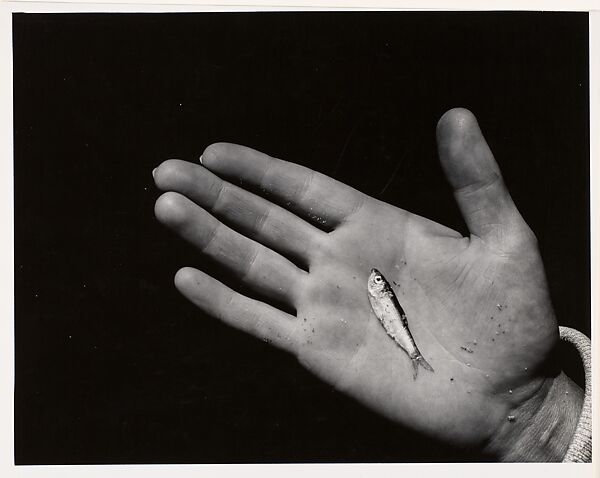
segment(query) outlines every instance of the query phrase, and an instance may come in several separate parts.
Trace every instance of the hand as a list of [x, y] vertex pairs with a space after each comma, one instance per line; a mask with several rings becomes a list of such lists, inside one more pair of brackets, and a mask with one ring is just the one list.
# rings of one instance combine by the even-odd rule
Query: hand
[[[500, 171], [472, 113], [460, 108], [447, 112], [438, 123], [437, 136], [441, 163], [471, 234], [467, 238], [453, 230], [370, 197], [316, 172], [234, 144], [214, 144], [204, 151], [202, 165], [175, 160], [165, 161], [154, 173], [157, 188], [167, 192], [157, 200], [155, 211], [157, 218], [271, 303], [281, 303], [281, 309], [244, 296], [197, 269], [182, 268], [175, 277], [176, 287], [201, 310], [288, 351], [316, 375], [375, 410], [410, 428], [456, 444], [483, 448], [492, 441], [500, 455], [508, 446], [501, 437], [515, 438], [510, 426], [522, 431], [543, 400], [553, 381], [545, 366], [559, 337], [535, 237], [520, 215], [503, 182]], [[388, 336], [371, 309], [367, 294], [367, 277], [374, 266], [388, 279], [407, 315], [409, 327], [420, 350], [435, 372], [421, 368], [415, 380], [409, 357]]]

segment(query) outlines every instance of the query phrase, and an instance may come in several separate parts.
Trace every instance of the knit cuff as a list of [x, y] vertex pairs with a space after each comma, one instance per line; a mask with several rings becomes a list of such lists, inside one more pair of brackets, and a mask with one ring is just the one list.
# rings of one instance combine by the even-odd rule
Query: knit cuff
[[560, 326], [559, 329], [561, 339], [573, 345], [578, 351], [583, 362], [585, 377], [585, 388], [583, 405], [575, 433], [564, 458], [561, 462], [591, 462], [592, 448], [592, 425], [591, 404], [592, 400], [591, 367], [591, 344], [590, 339], [580, 332], [574, 329]]

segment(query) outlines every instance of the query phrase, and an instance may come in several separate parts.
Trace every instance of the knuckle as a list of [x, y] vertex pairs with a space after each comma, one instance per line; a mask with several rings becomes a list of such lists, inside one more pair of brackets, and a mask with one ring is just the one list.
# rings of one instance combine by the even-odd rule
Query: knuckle
[[273, 207], [266, 207], [264, 210], [256, 211], [256, 215], [254, 219], [253, 229], [255, 234], [259, 237], [268, 237], [272, 234], [276, 234], [276, 230], [270, 222], [273, 212]]
[[499, 237], [499, 247], [503, 254], [508, 256], [519, 255], [525, 252], [538, 252], [538, 241], [536, 236], [526, 223], [522, 219], [516, 221], [516, 223], [505, 225]]
[[227, 208], [228, 198], [230, 196], [230, 192], [227, 183], [221, 182], [219, 187], [216, 193], [212, 202], [212, 210], [216, 212], [221, 212]]
[[538, 241], [536, 235], [526, 222], [519, 212], [515, 210], [513, 221], [513, 227], [515, 240], [517, 244], [532, 245], [536, 245]]
[[261, 250], [258, 248], [248, 251], [247, 256], [244, 261], [245, 262], [244, 266], [243, 271], [240, 276], [240, 282], [248, 284], [253, 282], [256, 275], [256, 271], [257, 265], [260, 260], [259, 258]]
[[313, 188], [315, 180], [316, 175], [314, 171], [310, 170], [306, 176], [304, 180], [299, 186], [295, 194], [295, 202], [300, 204], [306, 202], [307, 198], [312, 197], [313, 193]]
[[526, 225], [521, 228], [521, 245], [525, 247], [537, 249], [539, 244], [538, 239], [534, 232], [530, 228]]
[[333, 247], [334, 242], [326, 235], [319, 235], [314, 237], [310, 242], [306, 244], [307, 250], [310, 254], [313, 261], [317, 263], [324, 263], [325, 260], [335, 255], [338, 250], [334, 245]]

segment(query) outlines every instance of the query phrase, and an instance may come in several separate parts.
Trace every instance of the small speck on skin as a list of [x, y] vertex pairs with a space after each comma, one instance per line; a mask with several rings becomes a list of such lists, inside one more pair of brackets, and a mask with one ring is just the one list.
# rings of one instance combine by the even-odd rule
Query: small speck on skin
[[493, 320], [494, 318], [494, 316], [490, 316], [490, 320]]
[[452, 377], [451, 376], [450, 381], [454, 381], [454, 378]]
[[495, 335], [499, 335], [499, 332], [497, 331], [496, 330]]
[[528, 367], [525, 367], [524, 370], [527, 371], [528, 369]]
[[512, 394], [513, 392], [510, 388], [509, 390], [509, 394]]
[[338, 285], [335, 286], [337, 287], [335, 288], [340, 289], [340, 286]]
[[485, 374], [485, 377], [488, 378], [489, 378], [489, 374]]
[[569, 392], [568, 391], [564, 391], [566, 392], [564, 393], [568, 395]]
[[470, 394], [471, 394], [471, 390], [467, 390], [467, 393]]
[[490, 340], [494, 342], [496, 340], [493, 338]]
[[461, 349], [469, 353], [473, 353], [473, 350], [469, 348], [464, 346], [460, 346], [460, 350]]
[[508, 421], [510, 422], [514, 422], [515, 420], [515, 416], [513, 415], [509, 415], [507, 418]]
[[502, 311], [503, 307], [502, 305], [498, 303], [496, 306], [498, 309], [498, 310]]
[[473, 340], [473, 344], [476, 345], [477, 345], [477, 340], [475, 340], [477, 339]]
[[472, 365], [470, 363], [466, 363], [466, 366], [469, 367]]

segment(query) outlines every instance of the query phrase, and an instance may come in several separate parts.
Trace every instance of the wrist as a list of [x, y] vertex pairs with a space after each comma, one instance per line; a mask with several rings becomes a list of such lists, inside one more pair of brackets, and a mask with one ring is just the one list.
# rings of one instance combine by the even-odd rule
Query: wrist
[[566, 454], [570, 443], [575, 433], [583, 402], [583, 391], [562, 372], [558, 376], [546, 380], [536, 395], [531, 398], [512, 411], [498, 429], [494, 437], [485, 447], [485, 452], [493, 455], [501, 462], [560, 462]]

